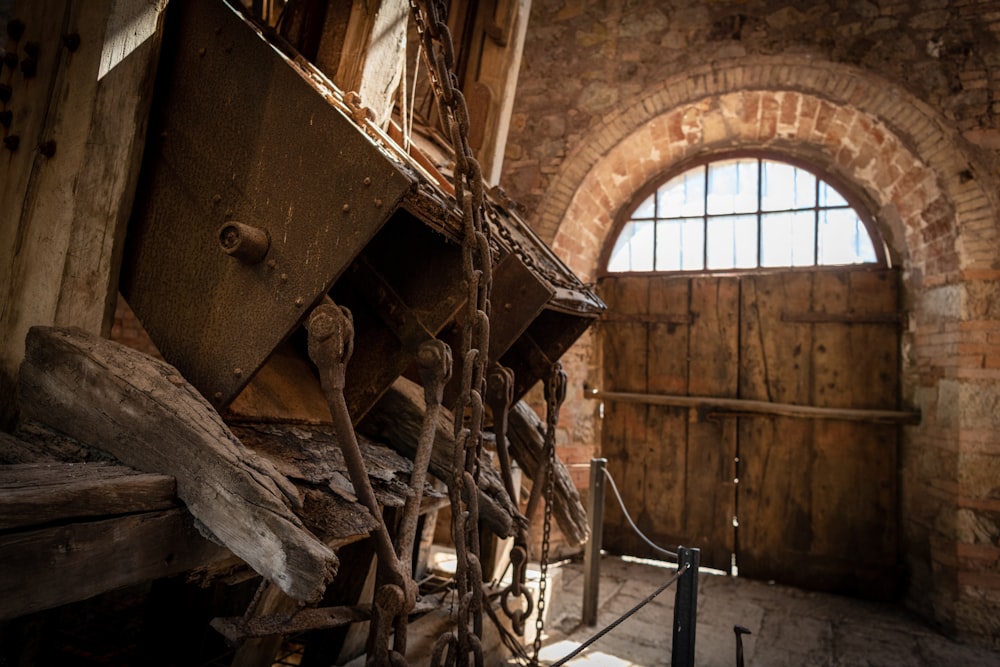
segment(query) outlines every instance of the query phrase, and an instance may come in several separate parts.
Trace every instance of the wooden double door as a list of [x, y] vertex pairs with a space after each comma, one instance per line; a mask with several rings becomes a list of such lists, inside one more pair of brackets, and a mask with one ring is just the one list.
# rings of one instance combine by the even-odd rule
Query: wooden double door
[[[892, 598], [897, 590], [897, 424], [851, 419], [812, 419], [707, 407], [682, 407], [604, 400], [601, 453], [634, 521], [651, 540], [670, 549], [679, 544], [700, 549], [702, 565], [746, 576], [813, 589], [881, 599]], [[891, 270], [819, 269], [810, 271], [716, 277], [654, 276], [609, 276], [601, 280], [600, 291], [609, 308], [600, 328], [603, 348], [603, 391], [660, 396], [720, 397], [819, 407], [897, 410], [899, 398], [899, 306], [897, 273]], [[615, 553], [657, 558], [627, 523], [609, 489], [603, 536], [604, 548]]]

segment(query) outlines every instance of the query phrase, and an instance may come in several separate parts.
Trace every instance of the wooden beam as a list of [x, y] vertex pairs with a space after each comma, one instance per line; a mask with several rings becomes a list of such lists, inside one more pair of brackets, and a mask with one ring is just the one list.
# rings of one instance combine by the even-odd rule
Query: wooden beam
[[828, 419], [858, 421], [868, 421], [907, 424], [919, 424], [921, 417], [921, 412], [867, 409], [829, 408], [744, 399], [704, 397], [638, 393], [601, 391], [592, 389], [584, 392], [584, 398], [614, 402], [639, 403], [701, 409], [716, 409], [739, 413], [732, 416], [742, 416], [748, 414], [759, 414], [792, 417], [807, 419]]
[[43, 464], [24, 464], [0, 466], [0, 530], [43, 525], [47, 523], [87, 517], [103, 517], [171, 508], [176, 505], [174, 479], [166, 475], [143, 473], [124, 466], [95, 463], [47, 463]]
[[[38, 46], [37, 73], [32, 79], [14, 76], [11, 100], [5, 107], [14, 113], [9, 134], [19, 136], [19, 147], [0, 162], [0, 271], [0, 395], [7, 395], [15, 382], [29, 326], [71, 324], [96, 334], [110, 332], [124, 230], [131, 210], [159, 49], [160, 26], [165, 2], [126, 0], [78, 3], [67, 0], [34, 0], [15, 3], [13, 16], [26, 24], [23, 38], [6, 43], [10, 53], [25, 58], [25, 45], [31, 41]], [[0, 423], [13, 421], [14, 402], [0, 402]], [[72, 51], [62, 44], [64, 35], [78, 35], [80, 44]]]
[[229, 551], [200, 536], [190, 515], [181, 508], [163, 511], [137, 514], [98, 521], [92, 521], [0, 535], [0, 621], [82, 600], [114, 589], [179, 573], [230, 556]]
[[295, 487], [269, 463], [242, 445], [204, 398], [169, 365], [108, 340], [90, 336], [78, 329], [34, 327], [28, 333], [26, 355], [20, 371], [20, 408], [22, 413], [96, 448], [139, 470], [169, 474], [177, 479], [177, 493], [200, 523], [253, 569], [299, 601], [317, 601], [336, 572], [337, 561], [335, 553], [308, 531], [289, 505], [303, 506]]

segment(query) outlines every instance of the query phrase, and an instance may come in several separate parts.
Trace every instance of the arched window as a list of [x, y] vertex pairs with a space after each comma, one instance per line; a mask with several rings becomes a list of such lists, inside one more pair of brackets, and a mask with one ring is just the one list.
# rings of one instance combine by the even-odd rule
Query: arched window
[[808, 170], [784, 162], [760, 158], [736, 158], [702, 164], [673, 177], [635, 207], [620, 232], [607, 263], [608, 272], [755, 270], [769, 268], [884, 263], [886, 255], [864, 221], [840, 192]]

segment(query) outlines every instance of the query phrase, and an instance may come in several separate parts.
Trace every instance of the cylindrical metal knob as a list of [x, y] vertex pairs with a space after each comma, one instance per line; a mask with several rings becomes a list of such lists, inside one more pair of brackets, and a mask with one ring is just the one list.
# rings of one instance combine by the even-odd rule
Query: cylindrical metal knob
[[270, 240], [268, 232], [263, 229], [235, 221], [229, 221], [220, 228], [218, 236], [220, 245], [224, 252], [247, 264], [256, 264], [263, 260], [269, 250]]

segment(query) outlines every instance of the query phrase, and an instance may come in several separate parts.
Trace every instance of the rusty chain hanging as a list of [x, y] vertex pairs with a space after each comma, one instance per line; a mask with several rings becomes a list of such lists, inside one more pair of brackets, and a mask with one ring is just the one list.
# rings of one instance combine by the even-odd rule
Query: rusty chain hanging
[[418, 32], [423, 41], [432, 84], [442, 112], [442, 119], [455, 151], [454, 193], [463, 213], [463, 272], [468, 291], [461, 342], [462, 377], [455, 408], [453, 476], [448, 485], [457, 562], [456, 581], [459, 611], [455, 634], [445, 633], [435, 644], [431, 664], [467, 664], [471, 653], [476, 667], [483, 667], [483, 599], [478, 520], [478, 483], [488, 354], [490, 298], [492, 286], [492, 263], [487, 226], [484, 219], [484, 189], [480, 166], [474, 156], [468, 137], [470, 123], [467, 106], [457, 78], [454, 44], [446, 21], [446, 5], [440, 0], [411, 1]]

